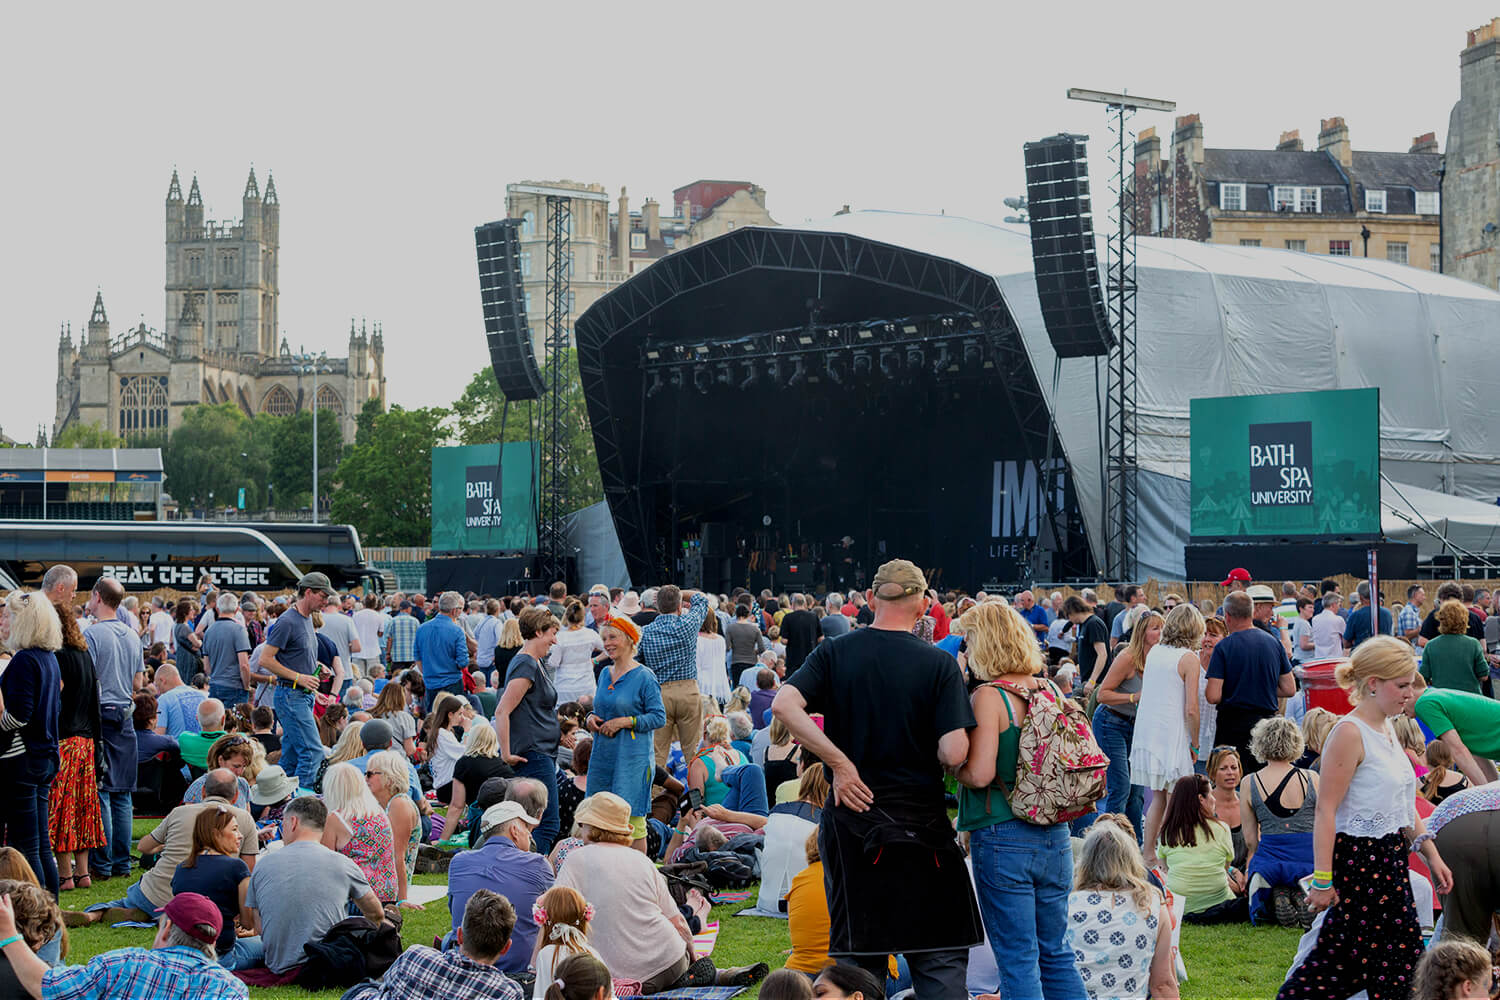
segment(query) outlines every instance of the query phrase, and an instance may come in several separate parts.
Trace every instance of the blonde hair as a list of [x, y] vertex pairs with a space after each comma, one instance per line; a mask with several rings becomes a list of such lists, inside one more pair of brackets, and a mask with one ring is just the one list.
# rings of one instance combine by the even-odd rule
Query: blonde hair
[[798, 793], [798, 800], [808, 803], [819, 809], [824, 808], [830, 791], [830, 786], [823, 766], [819, 764], [804, 769], [799, 782]]
[[267, 766], [267, 753], [262, 743], [252, 737], [250, 741], [252, 755], [250, 763], [245, 768], [243, 776], [248, 783], [253, 785], [260, 772]]
[[725, 716], [716, 715], [709, 718], [705, 725], [704, 734], [706, 742], [710, 744], [728, 745], [731, 740], [731, 730], [729, 722]]
[[968, 649], [969, 670], [982, 680], [992, 680], [1005, 674], [1037, 675], [1043, 671], [1044, 665], [1035, 635], [1018, 612], [997, 602], [986, 601], [968, 610], [961, 618]]
[[1165, 617], [1160, 645], [1187, 650], [1196, 650], [1201, 646], [1206, 630], [1206, 622], [1201, 612], [1189, 603], [1183, 603], [1171, 610]]
[[10, 618], [8, 648], [13, 651], [35, 648], [54, 652], [62, 648], [62, 626], [57, 612], [50, 599], [39, 591], [31, 592], [13, 591], [5, 599]]
[[1416, 720], [1401, 714], [1391, 720], [1395, 734], [1405, 749], [1422, 755], [1426, 749], [1426, 740]]
[[734, 689], [729, 700], [724, 707], [724, 712], [739, 711], [744, 711], [748, 709], [750, 697], [750, 691], [746, 688], [741, 686]]
[[375, 770], [378, 779], [393, 796], [406, 793], [410, 786], [410, 779], [408, 763], [404, 753], [394, 750], [388, 749], [371, 754], [366, 763], [366, 771]]
[[1147, 878], [1140, 851], [1134, 840], [1115, 824], [1095, 822], [1091, 827], [1080, 850], [1076, 868], [1075, 889], [1088, 891], [1097, 890], [1116, 892], [1130, 896], [1138, 907], [1146, 908], [1160, 898]]
[[1133, 624], [1126, 622], [1131, 631], [1127, 648], [1130, 653], [1135, 672], [1141, 675], [1148, 651], [1146, 647], [1146, 636], [1153, 619], [1163, 622], [1163, 633], [1158, 638], [1158, 644], [1164, 644], [1165, 634], [1164, 617], [1157, 612], [1143, 606], [1131, 610], [1135, 619]]
[[1335, 714], [1321, 707], [1316, 707], [1308, 710], [1304, 716], [1302, 723], [1305, 747], [1320, 754], [1332, 729], [1338, 718]]
[[771, 745], [778, 746], [783, 746], [793, 738], [791, 732], [782, 720], [773, 717], [768, 735]]
[[354, 721], [347, 724], [346, 728], [332, 748], [328, 758], [330, 767], [335, 764], [352, 760], [363, 755], [364, 749], [360, 734], [363, 725], [362, 721]]
[[1256, 722], [1251, 731], [1249, 748], [1254, 757], [1263, 762], [1293, 762], [1301, 757], [1305, 744], [1303, 733], [1295, 721], [1284, 716], [1272, 716]]
[[1425, 760], [1430, 770], [1424, 779], [1420, 794], [1431, 801], [1438, 792], [1456, 761], [1451, 748], [1441, 740], [1434, 740], [1425, 747]]
[[520, 647], [523, 643], [520, 631], [519, 618], [512, 617], [505, 622], [500, 631], [497, 644], [501, 648], [511, 649]]
[[463, 755], [470, 756], [492, 758], [498, 757], [499, 751], [498, 737], [493, 727], [487, 720], [475, 719], [470, 724], [465, 736]]
[[353, 819], [382, 814], [383, 810], [368, 788], [363, 775], [352, 763], [336, 763], [328, 768], [323, 779], [322, 796], [326, 807], [347, 819]]
[[1385, 681], [1409, 678], [1415, 674], [1417, 668], [1411, 645], [1392, 636], [1380, 635], [1368, 639], [1355, 648], [1349, 660], [1335, 668], [1335, 679], [1347, 693], [1350, 704], [1357, 704], [1368, 694], [1368, 682], [1372, 680]]

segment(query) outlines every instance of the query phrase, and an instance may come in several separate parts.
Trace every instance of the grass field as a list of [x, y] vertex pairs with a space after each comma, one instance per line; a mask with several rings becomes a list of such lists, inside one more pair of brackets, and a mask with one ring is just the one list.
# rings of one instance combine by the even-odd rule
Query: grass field
[[[1183, 927], [1182, 948], [1190, 979], [1182, 984], [1183, 1000], [1264, 1000], [1275, 995], [1297, 946], [1298, 932], [1281, 928], [1237, 925], [1214, 927]], [[732, 916], [752, 902], [716, 907], [712, 915], [722, 923], [714, 958], [721, 967], [744, 965], [764, 961], [773, 968], [783, 965], [790, 944], [785, 920]], [[103, 951], [128, 946], [148, 947], [154, 934], [149, 930], [101, 928], [72, 929], [68, 963], [80, 963]], [[421, 911], [407, 911], [402, 936], [407, 944], [428, 944], [450, 926], [445, 904], [438, 900]], [[73, 909], [123, 896], [129, 880], [113, 879], [88, 889], [69, 892], [63, 897], [63, 906]], [[341, 991], [310, 993], [296, 987], [250, 991], [254, 1000], [337, 999]], [[155, 820], [136, 820], [136, 839], [153, 829]], [[417, 884], [445, 884], [445, 876], [416, 876]], [[758, 992], [753, 990], [740, 996], [753, 999]]]

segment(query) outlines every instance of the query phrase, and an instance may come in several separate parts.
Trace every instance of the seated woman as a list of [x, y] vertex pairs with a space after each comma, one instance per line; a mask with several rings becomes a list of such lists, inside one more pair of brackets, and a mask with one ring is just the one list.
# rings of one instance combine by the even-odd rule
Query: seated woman
[[572, 752], [571, 770], [560, 770], [558, 778], [558, 795], [559, 829], [565, 835], [571, 835], [576, 808], [586, 796], [588, 769], [592, 754], [592, 738], [585, 734], [575, 741]]
[[[1127, 833], [1114, 823], [1096, 823], [1091, 826], [1078, 857], [1074, 891], [1070, 895], [1067, 940], [1090, 1000], [1101, 1000], [1108, 997], [1141, 997], [1166, 998], [1179, 996], [1172, 951], [1171, 922], [1162, 893], [1149, 882], [1133, 832]], [[1144, 928], [1144, 933], [1126, 934], [1110, 933], [1123, 926]]]
[[375, 752], [367, 759], [364, 779], [371, 793], [389, 818], [396, 863], [397, 897], [402, 908], [423, 910], [422, 904], [407, 901], [410, 880], [415, 873], [415, 865], [422, 832], [421, 814], [408, 793], [407, 759], [396, 749]]
[[815, 974], [828, 964], [830, 921], [823, 866], [819, 852], [817, 830], [812, 830], [802, 843], [806, 866], [793, 877], [784, 901], [792, 949], [784, 967], [810, 975]]
[[1211, 752], [1205, 773], [1212, 783], [1217, 818], [1228, 826], [1234, 851], [1232, 864], [1237, 868], [1243, 869], [1248, 852], [1243, 833], [1240, 790], [1242, 777], [1239, 755], [1235, 747], [1218, 747]]
[[381, 904], [400, 902], [392, 826], [389, 816], [367, 786], [366, 777], [353, 764], [341, 763], [331, 766], [325, 776], [323, 799], [329, 811], [322, 839], [323, 845], [348, 857], [358, 866]]
[[1244, 874], [1256, 887], [1250, 891], [1250, 916], [1252, 923], [1265, 918], [1267, 905], [1280, 926], [1310, 928], [1312, 918], [1299, 882], [1314, 870], [1313, 833], [1319, 776], [1292, 763], [1301, 757], [1304, 745], [1301, 727], [1286, 717], [1274, 716], [1257, 723], [1251, 731], [1250, 752], [1265, 765], [1241, 787], [1243, 827], [1248, 854]]
[[[0, 848], [0, 880], [17, 881], [40, 887], [40, 882], [24, 855], [14, 848], [7, 846]], [[39, 949], [33, 949], [41, 960], [50, 967], [60, 965], [66, 956], [68, 941], [66, 927], [59, 927], [54, 936]]]
[[1440, 740], [1436, 740], [1426, 746], [1425, 759], [1429, 769], [1420, 788], [1420, 794], [1435, 806], [1451, 796], [1470, 787], [1467, 779], [1455, 767], [1455, 760], [1451, 748]]
[[726, 716], [713, 716], [705, 723], [704, 746], [688, 767], [687, 786], [700, 792], [704, 806], [721, 804], [729, 792], [729, 787], [722, 781], [722, 773], [727, 768], [748, 763], [746, 755], [733, 747], [730, 723]]
[[360, 735], [364, 724], [358, 721], [348, 723], [330, 753], [319, 764], [316, 770], [312, 790], [321, 794], [326, 773], [333, 765], [350, 761], [365, 755], [366, 751]]
[[[208, 772], [221, 767], [231, 770], [236, 776], [237, 793], [232, 805], [248, 811], [251, 807], [250, 788], [251, 779], [246, 773], [254, 756], [253, 740], [244, 735], [231, 733], [217, 739], [210, 746], [205, 756]], [[207, 776], [206, 772], [188, 787], [182, 798], [183, 804], [194, 804], [203, 802], [203, 789]]]
[[586, 846], [571, 851], [554, 884], [576, 889], [596, 907], [591, 942], [614, 976], [640, 982], [643, 996], [682, 986], [723, 985], [749, 986], [761, 980], [770, 969], [763, 963], [744, 968], [717, 970], [710, 958], [693, 959], [692, 933], [669, 893], [664, 877], [644, 853], [632, 849], [631, 805], [614, 793], [602, 792], [587, 797], [577, 810], [575, 821]]
[[1296, 766], [1318, 772], [1322, 750], [1334, 725], [1339, 717], [1325, 708], [1312, 708], [1307, 711], [1301, 722], [1305, 746], [1302, 757], [1296, 762]]
[[[63, 926], [61, 911], [50, 893], [31, 883], [13, 880], [0, 880], [0, 895], [9, 895], [14, 914], [13, 921], [16, 931], [30, 950], [39, 954], [45, 945], [59, 935]], [[0, 951], [0, 997], [26, 997], [30, 995], [17, 976], [5, 955]]]
[[469, 724], [463, 743], [463, 753], [454, 764], [448, 812], [453, 821], [445, 830], [444, 837], [450, 837], [462, 827], [468, 818], [467, 809], [475, 803], [480, 787], [491, 777], [513, 778], [514, 770], [500, 758], [498, 739], [492, 726], [484, 719], [474, 719]]
[[194, 892], [204, 896], [217, 906], [222, 916], [222, 928], [215, 945], [220, 966], [230, 971], [258, 966], [264, 960], [264, 950], [259, 937], [238, 938], [235, 928], [236, 917], [244, 927], [253, 927], [253, 918], [245, 904], [250, 877], [248, 866], [240, 857], [242, 835], [234, 814], [220, 803], [199, 811], [193, 828], [190, 855], [179, 866], [171, 881], [172, 893]]
[[794, 879], [807, 865], [803, 846], [808, 835], [816, 832], [829, 791], [829, 786], [823, 766], [814, 760], [801, 773], [798, 797], [795, 801], [773, 807], [768, 816], [728, 811], [722, 806], [707, 807], [706, 813], [711, 820], [740, 823], [753, 830], [764, 830], [764, 841], [761, 853], [761, 881], [757, 905], [748, 912], [757, 916], [787, 917], [786, 898]]
[[450, 693], [444, 693], [435, 700], [433, 711], [427, 720], [424, 745], [429, 759], [435, 794], [438, 801], [446, 804], [451, 801], [454, 767], [464, 751], [459, 732], [476, 717], [473, 708], [465, 699]]
[[1246, 885], [1244, 875], [1232, 867], [1233, 849], [1229, 828], [1216, 817], [1212, 787], [1207, 777], [1195, 774], [1179, 778], [1171, 792], [1163, 821], [1158, 857], [1168, 866], [1167, 884], [1170, 892], [1185, 899], [1185, 922], [1200, 923], [1236, 922], [1247, 919], [1246, 903], [1242, 895]]
[[776, 802], [779, 787], [789, 781], [795, 781], [800, 773], [798, 758], [800, 747], [792, 738], [790, 731], [780, 720], [773, 719], [771, 725], [757, 732], [767, 734], [768, 744], [760, 754], [760, 759], [751, 759], [764, 769], [768, 800]]

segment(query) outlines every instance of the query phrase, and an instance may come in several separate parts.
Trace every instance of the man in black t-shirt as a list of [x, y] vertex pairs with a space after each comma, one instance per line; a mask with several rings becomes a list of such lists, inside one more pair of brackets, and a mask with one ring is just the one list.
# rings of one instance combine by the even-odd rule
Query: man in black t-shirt
[[807, 598], [799, 593], [791, 596], [792, 610], [784, 616], [780, 624], [780, 636], [786, 647], [786, 673], [788, 677], [800, 667], [821, 636], [821, 628], [817, 616], [807, 608]]
[[[1463, 600], [1463, 590], [1460, 584], [1451, 581], [1443, 584], [1439, 587], [1432, 611], [1427, 614], [1420, 629], [1418, 647], [1423, 646], [1439, 634], [1437, 619], [1437, 609], [1446, 599]], [[1484, 620], [1471, 608], [1468, 612], [1468, 622], [1467, 635], [1484, 643], [1485, 639], [1485, 631]]]
[[[795, 676], [789, 676], [773, 703], [773, 714], [832, 772], [832, 794], [824, 808], [819, 835], [830, 914], [829, 955], [861, 966], [883, 980], [888, 954], [904, 953], [919, 997], [964, 997], [968, 948], [982, 940], [977, 902], [946, 812], [943, 773], [966, 760], [974, 717], [960, 669], [950, 655], [910, 634], [925, 610], [927, 583], [919, 568], [904, 559], [880, 566], [867, 595], [874, 610], [873, 624], [813, 649]], [[822, 730], [811, 719], [810, 712], [825, 715]], [[883, 845], [872, 853], [866, 843]]]
[[1093, 677], [1097, 668], [1101, 670], [1107, 659], [1108, 626], [1088, 605], [1081, 597], [1074, 595], [1067, 598], [1063, 605], [1063, 613], [1074, 625], [1077, 638], [1076, 659], [1080, 672], [1079, 679], [1082, 684], [1092, 680], [1102, 680], [1102, 671], [1097, 679]]
[[1218, 706], [1214, 743], [1238, 748], [1243, 774], [1248, 775], [1262, 767], [1249, 751], [1250, 733], [1256, 723], [1278, 713], [1281, 699], [1295, 694], [1296, 686], [1290, 661], [1281, 640], [1254, 626], [1254, 603], [1247, 592], [1233, 592], [1226, 596], [1224, 607], [1228, 633], [1214, 648], [1208, 668], [1204, 692], [1207, 702]]

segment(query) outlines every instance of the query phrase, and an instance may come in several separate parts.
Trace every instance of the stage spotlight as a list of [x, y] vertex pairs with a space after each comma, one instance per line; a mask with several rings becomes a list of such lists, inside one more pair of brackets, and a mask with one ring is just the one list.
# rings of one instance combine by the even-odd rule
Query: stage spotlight
[[713, 373], [709, 368], [700, 366], [696, 368], [693, 373], [693, 380], [694, 386], [700, 394], [707, 394], [713, 382]]
[[799, 358], [794, 361], [794, 370], [787, 383], [788, 387], [796, 387], [802, 385], [807, 379], [806, 367], [803, 359]]
[[886, 377], [893, 377], [900, 371], [900, 358], [894, 349], [881, 349], [879, 362], [881, 371]]
[[846, 367], [846, 362], [843, 358], [835, 356], [829, 356], [825, 364], [827, 375], [830, 381], [836, 385], [843, 385]]
[[752, 387], [758, 382], [759, 376], [759, 372], [754, 362], [744, 362], [744, 368], [745, 376], [739, 384], [739, 389], [744, 390]]
[[908, 368], [915, 371], [923, 368], [925, 364], [925, 358], [923, 350], [919, 347], [915, 346], [908, 346], [906, 353], [906, 363]]
[[980, 341], [976, 339], [965, 339], [963, 343], [963, 352], [964, 364], [967, 366], [977, 365], [981, 360], [983, 355], [982, 347]]
[[781, 363], [776, 360], [771, 360], [767, 366], [767, 378], [772, 386], [779, 386], [781, 382]]
[[948, 344], [944, 342], [939, 344], [937, 350], [937, 356], [933, 364], [933, 369], [934, 374], [941, 374], [947, 371], [952, 367], [953, 363], [952, 355]]
[[646, 397], [650, 398], [655, 396], [663, 390], [664, 384], [658, 372], [652, 371], [650, 374]]
[[732, 372], [729, 364], [725, 363], [721, 363], [716, 367], [715, 380], [721, 386], [727, 387], [733, 384]]
[[677, 390], [681, 389], [684, 383], [681, 369], [674, 369], [668, 373], [667, 383], [672, 389]]
[[871, 353], [867, 350], [857, 350], [854, 352], [852, 366], [853, 374], [857, 376], [866, 376], [870, 374], [873, 366]]

